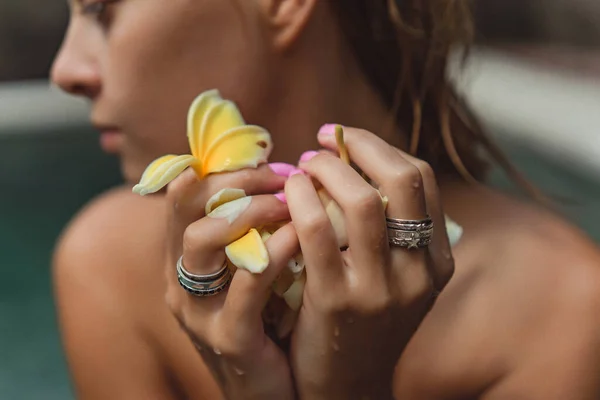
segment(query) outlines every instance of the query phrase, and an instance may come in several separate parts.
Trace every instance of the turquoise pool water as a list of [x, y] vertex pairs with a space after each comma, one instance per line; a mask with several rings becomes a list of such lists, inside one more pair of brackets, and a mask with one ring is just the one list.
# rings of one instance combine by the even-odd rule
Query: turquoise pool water
[[69, 218], [91, 197], [119, 181], [117, 163], [101, 154], [96, 143], [97, 136], [87, 132], [64, 134], [50, 132], [40, 137], [0, 136], [0, 223], [0, 266], [2, 273], [0, 284], [0, 399], [70, 399], [72, 395], [57, 333], [51, 289], [49, 263], [55, 239]]
[[[2, 274], [0, 287], [0, 399], [73, 399], [56, 328], [49, 272], [49, 260], [56, 237], [69, 219], [85, 202], [98, 193], [120, 181], [116, 160], [104, 156], [97, 148], [97, 136], [85, 129], [78, 132], [50, 132], [40, 136], [0, 136], [0, 187], [2, 191], [0, 198], [0, 266]], [[514, 161], [536, 182], [549, 191], [567, 196], [576, 203], [564, 206], [565, 214], [589, 232], [596, 240], [600, 241], [600, 185], [591, 179], [537, 156], [529, 151], [507, 146]], [[494, 174], [493, 181], [498, 187], [509, 188], [509, 183], [499, 174]]]

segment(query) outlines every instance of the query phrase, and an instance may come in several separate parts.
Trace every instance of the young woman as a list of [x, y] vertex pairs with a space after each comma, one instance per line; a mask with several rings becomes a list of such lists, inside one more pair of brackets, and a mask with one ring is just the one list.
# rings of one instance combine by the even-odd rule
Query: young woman
[[[168, 187], [167, 192], [143, 198], [131, 193], [131, 186], [115, 189], [94, 200], [75, 218], [61, 238], [55, 257], [54, 276], [63, 341], [79, 399], [269, 398], [346, 399], [458, 399], [595, 399], [600, 395], [600, 288], [599, 253], [593, 244], [575, 228], [539, 207], [524, 204], [472, 182], [485, 177], [485, 163], [476, 155], [482, 146], [498, 156], [452, 91], [443, 73], [451, 46], [467, 44], [472, 31], [465, 1], [441, 0], [174, 0], [71, 0], [71, 23], [51, 76], [67, 92], [89, 98], [103, 149], [119, 155], [127, 182], [136, 184], [147, 165], [160, 155], [189, 153], [186, 135], [186, 112], [197, 94], [215, 88], [238, 105], [247, 122], [267, 128], [276, 146], [269, 161], [295, 164], [305, 150], [324, 149], [303, 155], [299, 174], [280, 164], [209, 176], [199, 181], [188, 170]], [[223, 247], [262, 222], [292, 220], [266, 241], [271, 261], [266, 271], [256, 276], [238, 269], [228, 290], [202, 298], [187, 292], [177, 284], [176, 265], [181, 255], [186, 270], [203, 276], [219, 270], [225, 258]], [[306, 260], [307, 283], [287, 354], [265, 335], [261, 315], [271, 282], [300, 247]], [[421, 220], [429, 213], [435, 224], [432, 244], [414, 249], [388, 242], [389, 228], [384, 219]], [[203, 215], [206, 201], [222, 188], [243, 188], [253, 201], [233, 224]], [[318, 181], [339, 203], [345, 215], [349, 249], [342, 252], [309, 176]], [[355, 128], [344, 129], [351, 160], [374, 181], [390, 203], [385, 211], [378, 193], [351, 168], [334, 156], [336, 145], [329, 122]], [[461, 224], [465, 233], [451, 253], [444, 227], [444, 213]], [[272, 194], [285, 190], [287, 203]]]

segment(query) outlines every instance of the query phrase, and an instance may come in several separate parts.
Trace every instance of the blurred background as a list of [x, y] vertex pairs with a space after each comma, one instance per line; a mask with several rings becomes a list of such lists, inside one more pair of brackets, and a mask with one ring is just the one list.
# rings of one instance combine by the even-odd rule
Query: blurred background
[[[48, 72], [65, 30], [68, 12], [65, 0], [0, 0], [0, 210], [0, 399], [68, 399], [73, 397], [56, 327], [51, 284], [50, 257], [58, 234], [75, 212], [92, 197], [120, 181], [117, 161], [102, 154], [97, 145], [98, 137], [88, 124], [86, 102], [66, 97], [48, 84]], [[561, 206], [565, 215], [589, 233], [595, 240], [600, 241], [600, 45], [600, 2], [596, 0], [474, 0], [478, 40], [466, 65], [456, 62], [449, 71], [457, 86], [474, 108], [486, 127], [507, 152], [515, 164], [534, 182], [550, 193], [567, 199]], [[515, 190], [504, 175], [497, 171], [492, 174], [489, 184], [511, 191]]]

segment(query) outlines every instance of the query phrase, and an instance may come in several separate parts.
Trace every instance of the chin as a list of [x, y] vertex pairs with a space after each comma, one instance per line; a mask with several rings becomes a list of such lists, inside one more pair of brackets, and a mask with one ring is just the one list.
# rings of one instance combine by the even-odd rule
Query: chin
[[141, 178], [146, 166], [142, 166], [135, 163], [128, 162], [122, 159], [121, 162], [121, 174], [123, 178], [127, 184], [137, 184]]

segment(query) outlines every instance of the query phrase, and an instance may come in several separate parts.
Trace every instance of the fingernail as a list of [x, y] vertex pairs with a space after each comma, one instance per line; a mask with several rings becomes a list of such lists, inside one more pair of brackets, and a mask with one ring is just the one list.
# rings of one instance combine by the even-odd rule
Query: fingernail
[[289, 177], [296, 175], [304, 175], [306, 174], [303, 170], [296, 168], [289, 174]]
[[299, 160], [301, 162], [306, 162], [310, 160], [315, 157], [319, 153], [316, 151], [305, 151], [301, 156]]
[[284, 163], [271, 163], [267, 165], [270, 167], [270, 168], [276, 175], [284, 177], [288, 177], [295, 169], [297, 169], [295, 165]]
[[278, 193], [274, 195], [278, 200], [285, 204], [287, 204], [287, 200], [285, 194], [286, 193]]
[[334, 135], [335, 133], [335, 127], [339, 124], [324, 124], [319, 130], [318, 134], [323, 136], [327, 136]]

